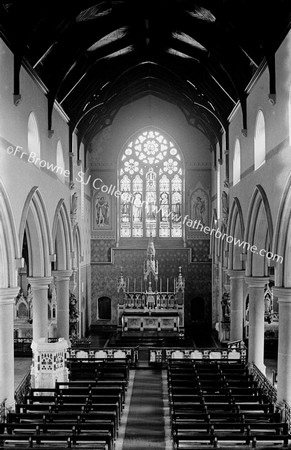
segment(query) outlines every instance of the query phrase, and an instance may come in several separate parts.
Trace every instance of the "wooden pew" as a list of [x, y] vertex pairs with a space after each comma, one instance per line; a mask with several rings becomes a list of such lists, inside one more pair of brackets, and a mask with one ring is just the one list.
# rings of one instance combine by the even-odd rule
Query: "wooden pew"
[[72, 425], [85, 424], [94, 424], [107, 426], [108, 425], [113, 427], [113, 434], [116, 438], [117, 434], [118, 426], [117, 416], [115, 412], [110, 412], [98, 411], [87, 413], [83, 413], [68, 411], [69, 412], [47, 413], [43, 414], [42, 412], [16, 413], [9, 412], [7, 416], [7, 424], [22, 424], [20, 423], [49, 424], [68, 423], [69, 421]]
[[58, 435], [50, 434], [42, 434], [42, 433], [31, 435], [33, 434], [0, 434], [0, 448], [7, 448], [8, 442], [11, 449], [11, 444], [14, 444], [17, 449], [20, 444], [27, 446], [25, 447], [33, 448], [35, 442], [37, 445], [54, 443], [56, 442], [60, 444], [68, 444], [68, 448], [72, 448], [69, 444], [74, 445], [78, 444], [79, 446], [84, 443], [88, 445], [90, 444], [90, 449], [94, 449], [95, 442], [104, 445], [102, 446], [108, 450], [113, 450], [112, 442], [111, 444], [112, 439], [110, 433], [104, 432], [99, 433], [85, 434], [76, 435], [78, 434], [56, 434]]

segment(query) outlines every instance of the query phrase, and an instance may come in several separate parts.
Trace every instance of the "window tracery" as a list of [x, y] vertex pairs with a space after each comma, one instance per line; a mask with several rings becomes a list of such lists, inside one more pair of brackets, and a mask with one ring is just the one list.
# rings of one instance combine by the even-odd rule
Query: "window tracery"
[[121, 194], [119, 207], [120, 221], [120, 238], [145, 237], [151, 236], [163, 238], [182, 237], [182, 224], [183, 172], [181, 155], [173, 142], [166, 138], [158, 131], [148, 129], [127, 144], [120, 159], [119, 184]]

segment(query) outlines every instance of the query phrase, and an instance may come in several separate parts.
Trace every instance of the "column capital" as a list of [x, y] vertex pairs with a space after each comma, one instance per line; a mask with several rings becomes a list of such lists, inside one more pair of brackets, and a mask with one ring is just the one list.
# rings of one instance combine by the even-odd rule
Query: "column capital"
[[228, 270], [227, 273], [231, 280], [232, 279], [239, 279], [244, 278], [246, 277], [245, 272], [245, 270]]
[[68, 281], [70, 278], [73, 272], [73, 270], [55, 270], [57, 271], [52, 271], [52, 275], [55, 277], [56, 281]]
[[28, 282], [30, 283], [33, 290], [39, 290], [46, 289], [53, 279], [53, 277], [52, 276], [49, 276], [45, 277], [28, 277]]
[[19, 287], [12, 287], [10, 288], [0, 288], [0, 306], [3, 305], [8, 305], [13, 304], [13, 306], [15, 302], [15, 298], [19, 292]]
[[272, 289], [273, 291], [273, 295], [277, 297], [278, 297], [278, 301], [284, 303], [290, 303], [291, 305], [291, 288], [278, 287], [274, 286]]
[[251, 277], [245, 277], [245, 280], [249, 287], [262, 288], [269, 282], [269, 277], [253, 277], [249, 276]]

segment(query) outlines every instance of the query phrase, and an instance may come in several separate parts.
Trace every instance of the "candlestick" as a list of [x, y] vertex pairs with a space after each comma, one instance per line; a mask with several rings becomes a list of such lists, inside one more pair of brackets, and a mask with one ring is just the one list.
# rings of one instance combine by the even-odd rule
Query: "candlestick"
[[129, 276], [128, 279], [128, 283], [127, 290], [129, 293]]
[[134, 292], [135, 294], [136, 286], [136, 280], [134, 277]]
[[162, 278], [160, 278], [160, 292], [162, 292]]
[[169, 291], [169, 280], [167, 277], [167, 294]]

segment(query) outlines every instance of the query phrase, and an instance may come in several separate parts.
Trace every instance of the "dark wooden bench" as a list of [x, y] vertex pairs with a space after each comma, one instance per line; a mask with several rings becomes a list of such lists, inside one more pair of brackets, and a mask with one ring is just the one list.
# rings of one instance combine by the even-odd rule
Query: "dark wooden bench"
[[220, 430], [227, 430], [231, 431], [236, 430], [238, 432], [250, 434], [251, 433], [260, 431], [264, 433], [268, 432], [272, 432], [276, 434], [281, 434], [288, 435], [288, 424], [284, 422], [267, 422], [249, 421], [248, 423], [242, 422], [223, 422], [219, 421], [205, 422], [198, 422], [191, 420], [180, 419], [176, 419], [172, 421], [172, 431], [177, 432], [182, 430], [185, 431], [185, 430], [189, 431], [204, 430], [209, 433], [213, 434]]
[[291, 434], [280, 434], [282, 435], [274, 434], [261, 434], [255, 433], [251, 434], [237, 433], [223, 433], [218, 435], [216, 432], [214, 434], [208, 433], [187, 432], [181, 431], [173, 434], [173, 438], [174, 448], [179, 449], [185, 449], [189, 450], [191, 447], [187, 444], [192, 441], [193, 443], [202, 442], [207, 443], [216, 447], [220, 446], [224, 441], [233, 442], [234, 447], [238, 444], [252, 445], [254, 447], [257, 441], [273, 442], [278, 445], [280, 443], [284, 445], [284, 446], [288, 446], [288, 443], [291, 438]]
[[68, 411], [70, 412], [46, 413], [44, 414], [40, 412], [19, 413], [15, 413], [9, 412], [7, 416], [7, 424], [14, 424], [29, 423], [40, 424], [60, 424], [69, 422], [73, 425], [84, 424], [93, 424], [109, 425], [113, 427], [113, 432], [114, 436], [117, 436], [118, 425], [117, 416], [116, 412], [109, 412], [97, 411], [89, 413], [83, 413]]
[[83, 443], [90, 444], [92, 449], [94, 448], [94, 444], [98, 442], [105, 445], [108, 450], [112, 450], [112, 438], [110, 433], [106, 432], [98, 432], [100, 433], [80, 434], [81, 435], [73, 434], [42, 434], [42, 433], [31, 435], [33, 434], [0, 434], [0, 448], [5, 448], [5, 443], [20, 444], [28, 446], [33, 448], [35, 442], [37, 445], [54, 443], [57, 442], [66, 444], [79, 445]]

